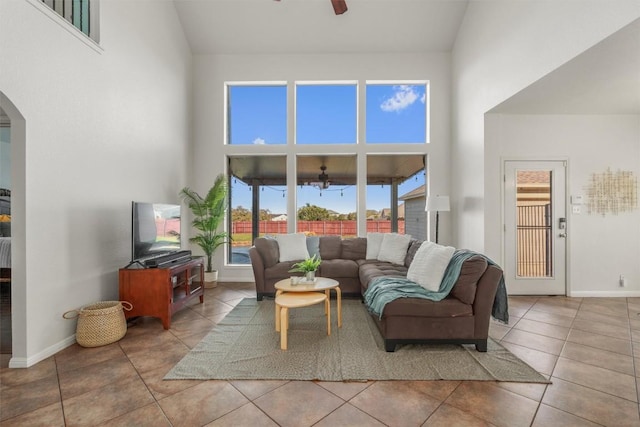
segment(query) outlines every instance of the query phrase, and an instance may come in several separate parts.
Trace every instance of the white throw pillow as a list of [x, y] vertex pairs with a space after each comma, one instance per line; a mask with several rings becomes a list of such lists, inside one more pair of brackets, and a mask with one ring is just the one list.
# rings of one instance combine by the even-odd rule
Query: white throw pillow
[[390, 262], [394, 264], [403, 265], [411, 239], [411, 235], [405, 235], [394, 233], [388, 233], [384, 235], [377, 259], [380, 261]]
[[439, 245], [425, 240], [421, 245], [417, 251], [407, 273], [407, 279], [417, 283], [429, 291], [437, 292], [444, 276], [445, 271], [455, 251], [454, 247]]
[[385, 233], [370, 232], [367, 235], [366, 259], [370, 260], [371, 259], [378, 259], [378, 256], [384, 235]]
[[296, 233], [294, 234], [278, 234], [275, 236], [279, 247], [279, 262], [303, 260], [304, 259], [309, 258], [306, 241], [306, 237], [304, 233]]

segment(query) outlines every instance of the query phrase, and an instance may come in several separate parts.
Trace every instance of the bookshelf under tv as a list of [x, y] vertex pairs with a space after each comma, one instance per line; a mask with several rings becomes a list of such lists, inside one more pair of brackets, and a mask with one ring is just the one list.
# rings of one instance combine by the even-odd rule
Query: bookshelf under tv
[[119, 300], [130, 302], [133, 306], [132, 311], [125, 311], [126, 318], [141, 316], [148, 316], [160, 318], [164, 329], [169, 329], [172, 315], [184, 307], [188, 302], [197, 297], [203, 304], [204, 292], [204, 257], [190, 257], [186, 260], [182, 260], [155, 268], [123, 268], [119, 270]]

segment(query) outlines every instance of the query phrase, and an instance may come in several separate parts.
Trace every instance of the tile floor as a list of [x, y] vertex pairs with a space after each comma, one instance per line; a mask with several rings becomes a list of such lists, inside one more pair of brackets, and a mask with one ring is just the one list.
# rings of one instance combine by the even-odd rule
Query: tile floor
[[164, 374], [206, 335], [212, 324], [220, 320], [243, 297], [255, 296], [253, 285], [227, 283], [206, 291], [205, 303], [192, 305], [174, 316], [171, 330], [164, 331], [159, 321], [149, 318], [140, 318], [119, 343], [92, 349], [72, 346], [28, 369], [0, 368], [0, 426], [296, 426], [598, 426], [640, 426], [638, 399], [638, 382], [640, 372], [640, 298], [510, 297], [511, 323], [507, 326], [494, 322], [491, 327], [491, 336], [545, 375], [551, 376], [552, 385], [461, 381], [398, 381], [355, 383], [296, 381], [161, 381]]

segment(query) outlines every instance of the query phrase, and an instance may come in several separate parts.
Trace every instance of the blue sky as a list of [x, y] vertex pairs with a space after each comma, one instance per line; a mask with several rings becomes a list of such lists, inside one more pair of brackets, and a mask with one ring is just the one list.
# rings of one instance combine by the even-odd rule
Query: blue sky
[[[331, 85], [296, 85], [296, 144], [355, 144], [357, 137], [357, 88], [355, 84]], [[365, 137], [367, 143], [426, 143], [426, 88], [424, 84], [412, 85], [368, 84], [366, 88], [366, 122]], [[283, 86], [230, 86], [229, 131], [230, 144], [286, 144], [287, 124], [287, 87]], [[322, 191], [314, 187], [297, 186], [298, 207], [309, 203], [342, 213], [354, 212], [356, 208], [356, 186], [334, 186]], [[273, 213], [286, 213], [285, 187], [266, 187], [261, 193], [261, 208], [268, 209]], [[367, 187], [367, 209], [378, 210], [389, 207], [390, 186], [375, 186]], [[242, 206], [250, 209], [252, 197], [248, 187], [237, 181], [232, 192], [232, 207]], [[400, 187], [399, 196], [425, 183], [425, 174], [419, 173], [417, 177], [413, 177]]]

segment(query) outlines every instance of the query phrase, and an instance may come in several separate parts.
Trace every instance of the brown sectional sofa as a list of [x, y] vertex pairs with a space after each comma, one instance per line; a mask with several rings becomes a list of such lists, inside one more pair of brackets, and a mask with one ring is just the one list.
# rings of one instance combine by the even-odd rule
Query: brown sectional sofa
[[[449, 295], [441, 301], [413, 298], [401, 298], [387, 304], [381, 318], [374, 318], [385, 341], [386, 351], [394, 351], [396, 344], [417, 343], [460, 343], [475, 344], [477, 351], [486, 351], [490, 318], [498, 284], [502, 278], [502, 270], [494, 265], [488, 265], [486, 258], [476, 254], [464, 262], [458, 279]], [[422, 242], [412, 239], [402, 265], [366, 259], [367, 238], [342, 239], [338, 236], [321, 236], [319, 240], [319, 250], [322, 261], [317, 275], [338, 280], [344, 296], [356, 296], [361, 298], [373, 279], [382, 276], [405, 277], [415, 254]], [[274, 283], [294, 275], [288, 271], [296, 261], [279, 262], [279, 249], [276, 240], [268, 238], [258, 238], [249, 252], [254, 274], [258, 300], [275, 295]]]

